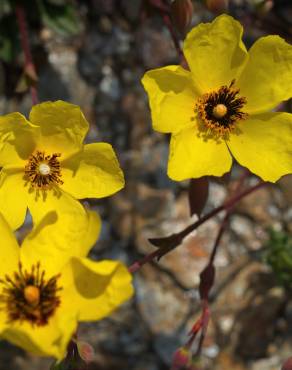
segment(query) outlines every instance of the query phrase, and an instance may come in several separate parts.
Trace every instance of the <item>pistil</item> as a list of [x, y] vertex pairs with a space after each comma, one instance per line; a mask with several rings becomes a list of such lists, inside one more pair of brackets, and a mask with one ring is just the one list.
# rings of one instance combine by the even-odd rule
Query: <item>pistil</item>
[[63, 288], [58, 286], [58, 281], [60, 274], [53, 276], [47, 280], [45, 277], [45, 270], [40, 270], [40, 263], [33, 265], [30, 271], [23, 269], [21, 264], [19, 264], [19, 269], [11, 275], [7, 275], [2, 279], [0, 281], [0, 310], [7, 312], [8, 323], [18, 321], [22, 322], [27, 321], [33, 325], [40, 326], [46, 325], [61, 302], [58, 292]]

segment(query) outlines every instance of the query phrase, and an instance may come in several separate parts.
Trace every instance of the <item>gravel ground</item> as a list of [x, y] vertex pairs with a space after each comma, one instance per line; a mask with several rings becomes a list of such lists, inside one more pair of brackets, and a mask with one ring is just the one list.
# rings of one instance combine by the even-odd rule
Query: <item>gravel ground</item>
[[[56, 35], [48, 29], [43, 29], [39, 37], [32, 37], [39, 76], [39, 96], [42, 101], [63, 99], [80, 105], [91, 125], [88, 141], [108, 141], [115, 147], [126, 178], [126, 187], [112, 198], [87, 202], [102, 215], [103, 222], [101, 237], [91, 253], [95, 259], [109, 258], [122, 260], [128, 265], [153, 249], [146, 239], [165, 235], [181, 229], [190, 223], [187, 192], [188, 183], [174, 183], [166, 175], [168, 148], [168, 137], [152, 132], [146, 95], [139, 81], [145, 70], [178, 62], [170, 35], [158, 16], [152, 16], [142, 21], [139, 15], [140, 1], [121, 1], [92, 1], [90, 12], [85, 4], [80, 5], [84, 19], [84, 32], [78, 37], [70, 39]], [[292, 303], [289, 292], [277, 285], [275, 277], [269, 267], [262, 262], [262, 250], [268, 235], [268, 228], [292, 231], [292, 176], [286, 176], [277, 185], [262, 189], [240, 202], [231, 220], [230, 228], [223, 238], [216, 261], [217, 275], [211, 299], [212, 318], [202, 354], [202, 369], [263, 370], [278, 370], [285, 358], [291, 354], [292, 322]], [[90, 343], [95, 349], [94, 361], [88, 369], [169, 370], [172, 352], [186, 341], [188, 331], [198, 316], [200, 309], [198, 290], [199, 274], [206, 264], [215, 237], [222, 218], [218, 216], [206, 223], [187, 238], [181, 246], [157, 263], [148, 264], [134, 276], [135, 297], [109, 318], [97, 323], [80, 324], [79, 338]], [[261, 35], [277, 32], [288, 39], [292, 30], [289, 2], [281, 1], [266, 15], [253, 13], [248, 2], [237, 0], [230, 9], [246, 26], [245, 40], [249, 46]], [[0, 370], [47, 369], [52, 360], [33, 357], [2, 341], [0, 351]], [[234, 167], [229, 186], [221, 182], [210, 181], [210, 189], [206, 212], [223, 201], [241, 169]], [[29, 95], [15, 96], [0, 96], [0, 112], [5, 113], [17, 110], [27, 114], [31, 103]], [[196, 3], [193, 24], [208, 20], [214, 17], [204, 6]], [[26, 224], [21, 232], [25, 232], [30, 225]]]

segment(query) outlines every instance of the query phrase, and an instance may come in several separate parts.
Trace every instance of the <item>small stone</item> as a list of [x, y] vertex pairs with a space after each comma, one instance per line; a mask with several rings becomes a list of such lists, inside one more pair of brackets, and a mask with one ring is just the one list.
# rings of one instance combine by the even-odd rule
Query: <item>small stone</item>
[[232, 328], [233, 324], [234, 324], [234, 320], [232, 316], [231, 315], [229, 316], [224, 316], [220, 318], [219, 323], [220, 326], [223, 332], [228, 333], [229, 333]]
[[160, 18], [153, 17], [146, 20], [140, 29], [138, 30], [137, 35], [136, 43], [137, 47], [137, 51], [144, 63], [145, 69], [156, 68], [159, 66], [168, 64], [172, 64], [177, 57], [171, 37], [168, 31], [162, 24]]
[[146, 265], [135, 275], [136, 297], [138, 306], [143, 319], [147, 322], [153, 333], [169, 335], [175, 332], [184, 321], [190, 306], [190, 301], [168, 276], [161, 271], [150, 265]]

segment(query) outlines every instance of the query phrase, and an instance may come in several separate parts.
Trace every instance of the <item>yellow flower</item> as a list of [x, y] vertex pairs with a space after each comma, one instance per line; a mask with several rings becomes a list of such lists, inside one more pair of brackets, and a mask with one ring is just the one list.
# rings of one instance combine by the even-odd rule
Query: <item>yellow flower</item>
[[43, 218], [40, 224], [36, 225], [30, 234], [25, 239], [20, 248], [8, 224], [0, 213], [1, 248], [0, 253], [0, 336], [18, 346], [37, 355], [54, 357], [60, 359], [64, 357], [69, 340], [76, 331], [78, 321], [90, 321], [102, 319], [109, 314], [132, 295], [131, 277], [126, 267], [121, 262], [106, 260], [99, 262], [93, 261], [85, 257], [89, 249], [95, 241], [100, 229], [100, 220], [95, 212], [88, 212], [87, 223], [82, 216], [77, 220], [71, 215], [56, 219], [56, 213], [52, 211]]
[[81, 210], [82, 206], [76, 199], [105, 197], [116, 192], [124, 186], [124, 178], [116, 157], [111, 145], [106, 143], [95, 143], [84, 145], [83, 141], [88, 130], [89, 126], [79, 107], [62, 101], [42, 103], [33, 107], [30, 114], [30, 123], [21, 113], [12, 113], [0, 118], [0, 166], [2, 170], [0, 176], [0, 210], [14, 230], [22, 225], [28, 207], [36, 223], [49, 211], [55, 209], [61, 210], [67, 207], [68, 202], [76, 204], [76, 208]]
[[269, 112], [282, 101], [292, 97], [292, 47], [278, 36], [262, 37], [247, 51], [241, 39], [242, 35], [242, 26], [230, 16], [223, 15], [216, 18], [212, 23], [200, 24], [187, 35], [183, 48], [190, 71], [186, 70], [180, 66], [169, 66], [149, 71], [144, 76], [142, 82], [149, 96], [154, 130], [164, 133], [171, 133], [168, 173], [169, 177], [177, 181], [209, 175], [220, 176], [229, 171], [232, 164], [232, 156], [241, 164], [264, 180], [274, 182], [284, 175], [292, 172], [292, 115], [284, 112]]

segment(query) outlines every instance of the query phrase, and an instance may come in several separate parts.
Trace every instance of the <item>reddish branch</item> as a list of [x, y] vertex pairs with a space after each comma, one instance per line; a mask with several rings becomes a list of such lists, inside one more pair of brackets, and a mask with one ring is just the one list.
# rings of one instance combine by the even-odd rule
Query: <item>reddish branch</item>
[[160, 11], [162, 19], [164, 23], [168, 29], [171, 35], [175, 48], [180, 59], [183, 60], [184, 58], [184, 56], [177, 36], [172, 23], [169, 13], [168, 13], [161, 11]]
[[[29, 70], [31, 75], [36, 75], [36, 72], [31, 53], [30, 49], [28, 32], [25, 12], [22, 6], [23, 5], [17, 4], [15, 9], [16, 13], [16, 17], [18, 25], [20, 35], [20, 39], [22, 48], [24, 54], [25, 62], [25, 74]], [[30, 85], [30, 91], [32, 100], [32, 104], [34, 105], [38, 103], [38, 98], [36, 86], [34, 86], [33, 81]]]
[[[214, 283], [216, 270], [214, 264], [214, 263], [218, 248], [224, 233], [228, 226], [230, 217], [235, 207], [236, 203], [234, 203], [226, 209], [226, 213], [218, 231], [210, 257], [207, 265], [200, 275], [200, 283], [199, 288], [200, 296], [202, 303], [202, 312], [200, 317], [197, 321], [192, 329], [187, 345], [190, 347], [194, 340], [198, 332], [201, 331], [201, 335], [199, 341], [197, 349], [196, 356], [200, 355], [207, 330], [210, 317], [209, 302], [209, 293]], [[239, 192], [249, 174], [249, 171], [244, 171], [242, 175], [239, 179], [234, 191], [235, 196]]]
[[259, 182], [259, 183], [247, 189], [231, 198], [224, 203], [220, 206], [216, 208], [195, 222], [184, 229], [180, 232], [169, 236], [164, 238], [148, 239], [152, 244], [158, 247], [158, 249], [142, 258], [141, 260], [135, 262], [129, 267], [129, 271], [133, 273], [137, 271], [145, 264], [154, 260], [155, 259], [159, 260], [163, 256], [180, 245], [185, 237], [204, 223], [222, 211], [227, 210], [235, 206], [241, 199], [260, 188], [267, 184], [263, 182]]
[[149, 0], [147, 1], [149, 5], [158, 11], [165, 25], [168, 29], [172, 38], [175, 48], [180, 59], [184, 59], [183, 53], [180, 46], [179, 40], [176, 33], [170, 14], [171, 10], [169, 2], [164, 0]]
[[193, 326], [189, 334], [190, 336], [184, 347], [190, 349], [199, 332], [200, 336], [196, 353], [196, 356], [200, 355], [210, 319], [209, 298], [209, 293], [214, 283], [215, 277], [215, 269], [214, 262], [220, 242], [229, 222], [229, 219], [236, 205], [241, 199], [265, 185], [267, 183], [261, 182], [239, 193], [238, 193], [249, 173], [245, 171], [239, 180], [234, 191], [235, 195], [229, 199], [222, 205], [204, 216], [200, 219], [177, 234], [172, 235], [167, 238], [161, 239], [152, 239], [152, 243], [157, 244], [165, 243], [165, 245], [146, 256], [141, 260], [136, 262], [130, 266], [129, 271], [133, 273], [139, 270], [144, 264], [153, 260], [156, 258], [159, 259], [177, 246], [182, 242], [183, 238], [202, 224], [223, 210], [227, 211], [221, 224], [207, 265], [200, 275], [200, 281], [199, 290], [202, 306], [202, 313]]

